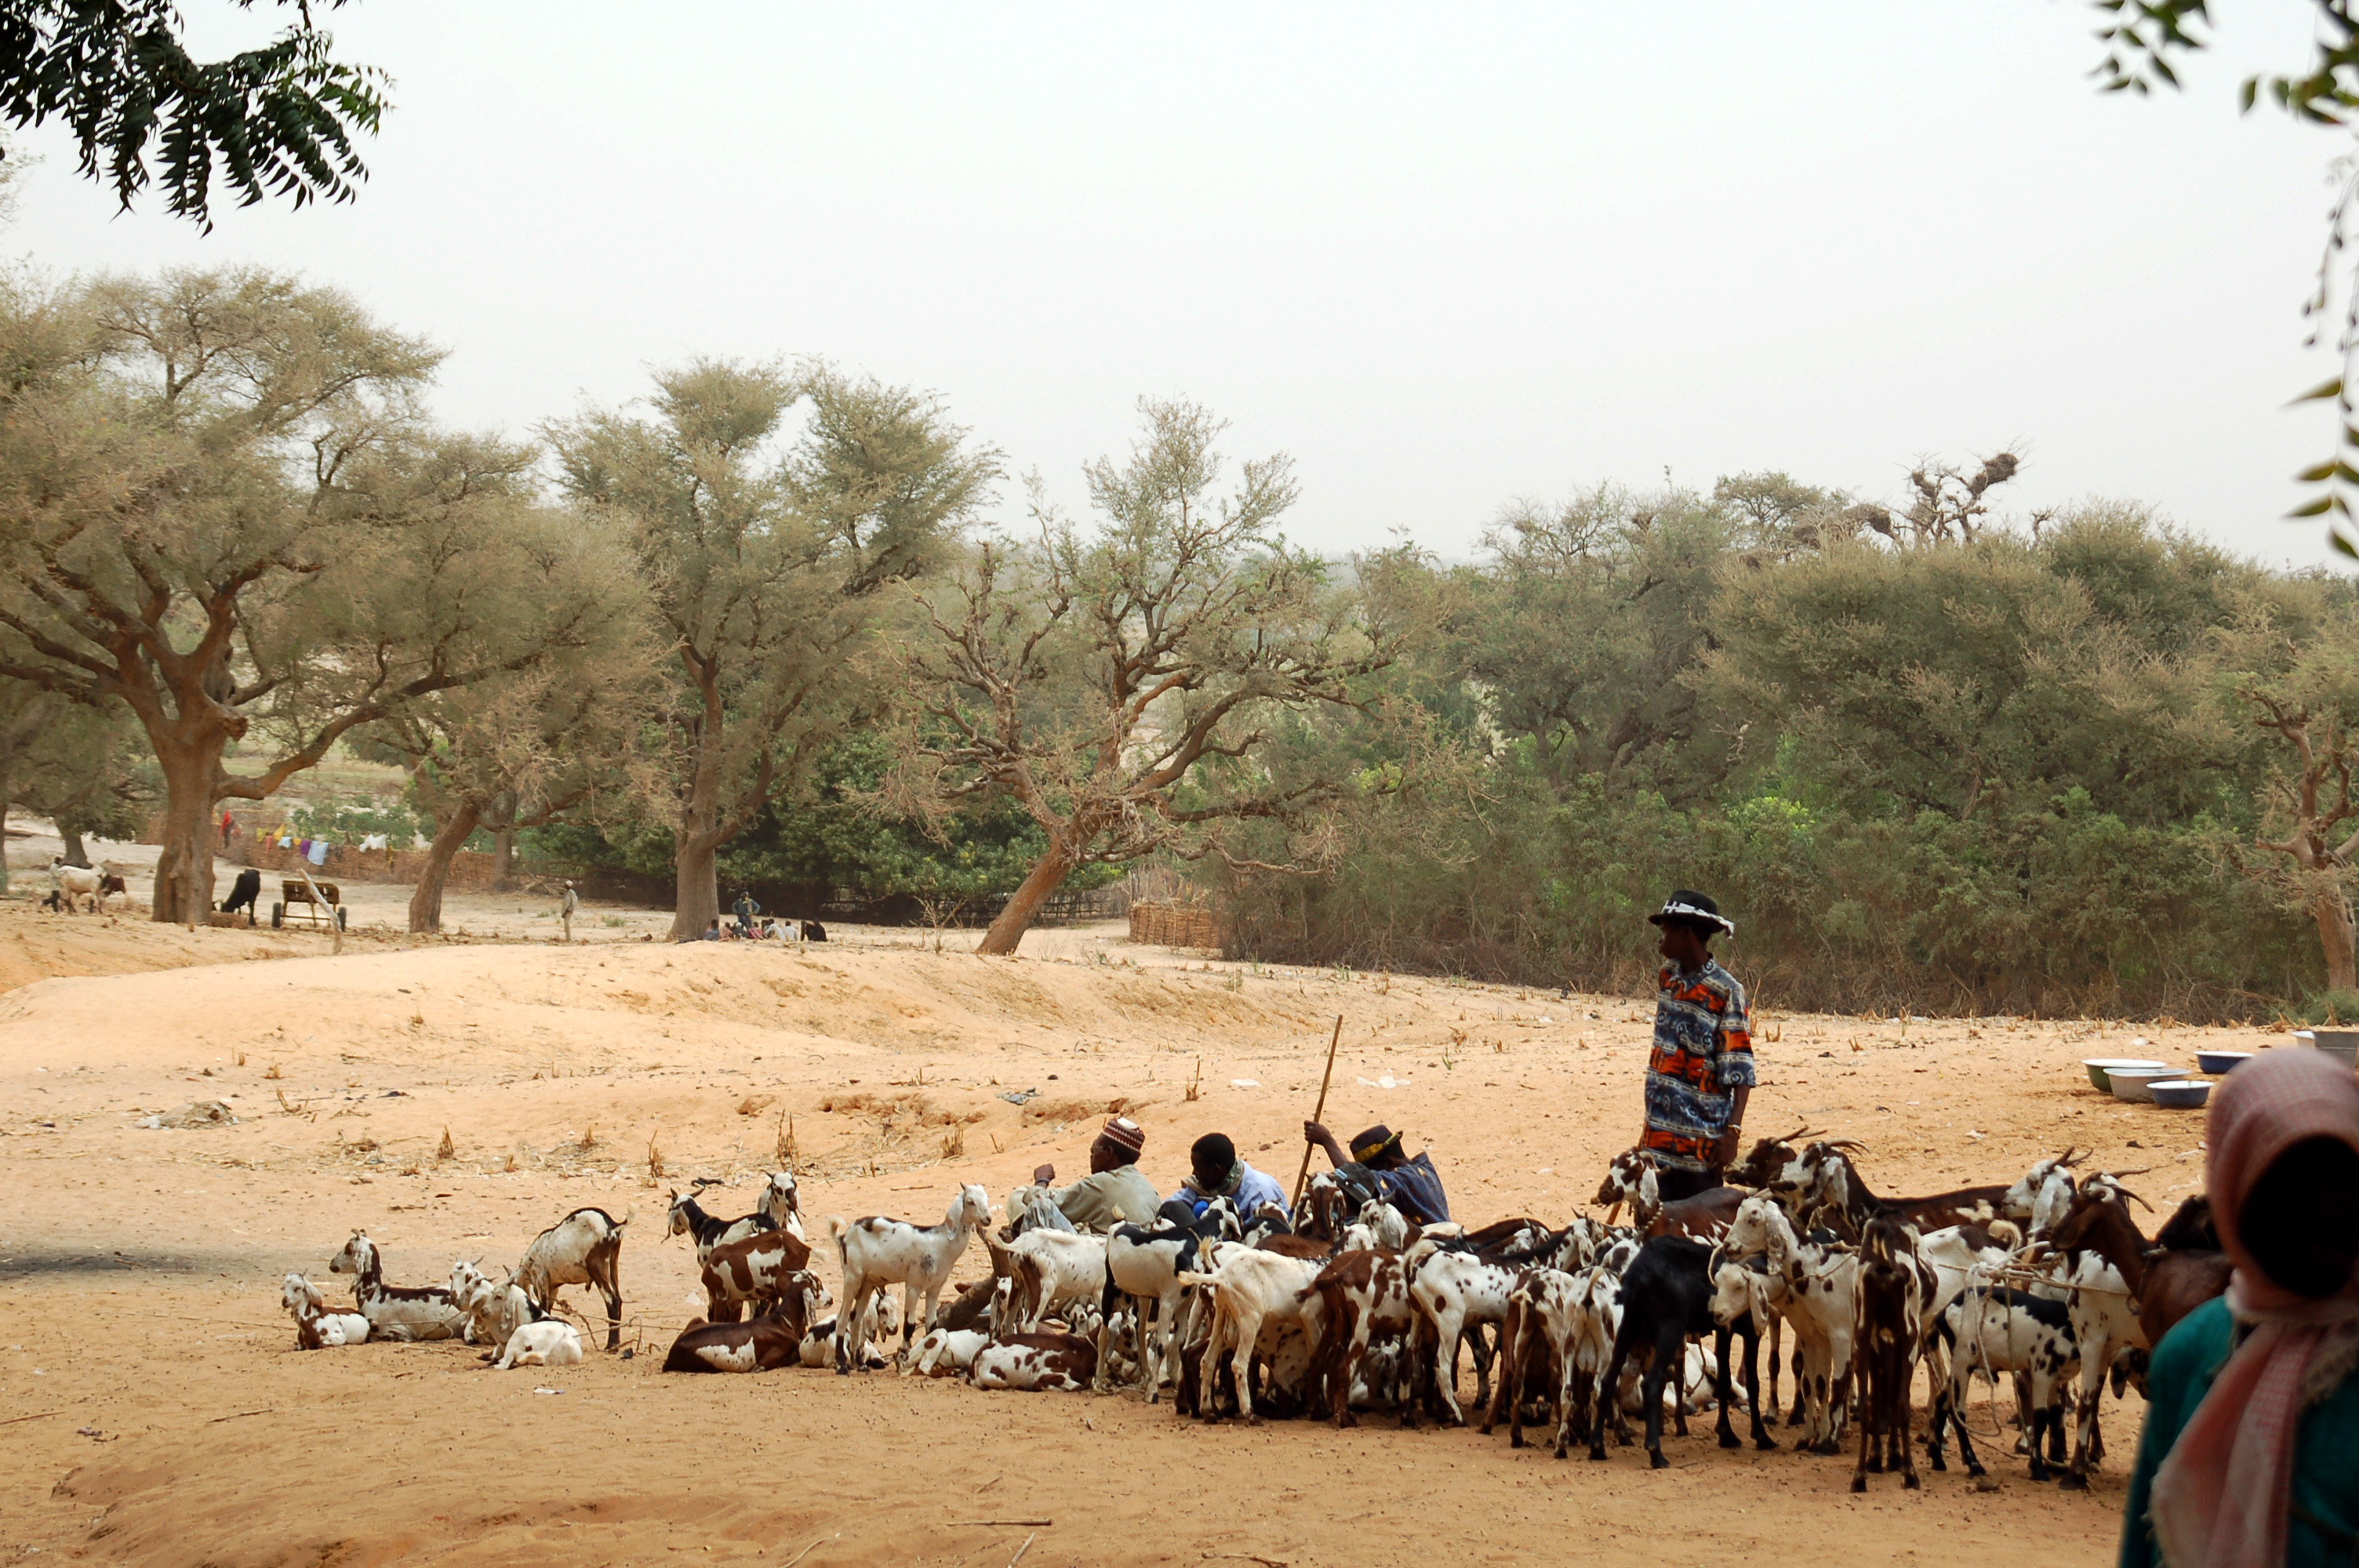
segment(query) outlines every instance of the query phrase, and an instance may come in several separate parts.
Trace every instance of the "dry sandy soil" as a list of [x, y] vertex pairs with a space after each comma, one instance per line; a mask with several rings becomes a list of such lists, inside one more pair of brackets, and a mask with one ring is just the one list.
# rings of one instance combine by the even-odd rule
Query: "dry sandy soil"
[[[735, 945], [401, 944], [174, 928], [40, 915], [21, 898], [1, 909], [0, 1177], [15, 1194], [0, 1232], [0, 1552], [160, 1563], [651, 1563], [681, 1552], [738, 1562], [1006, 1563], [1037, 1530], [1027, 1563], [1578, 1562], [1708, 1564], [1814, 1559], [2109, 1561], [2141, 1404], [2106, 1404], [2109, 1460], [2091, 1496], [2062, 1495], [2000, 1458], [1996, 1491], [1971, 1491], [1959, 1471], [1848, 1495], [1849, 1460], [1718, 1450], [1705, 1418], [1655, 1474], [1634, 1448], [1596, 1465], [1461, 1431], [1193, 1424], [1134, 1397], [983, 1394], [954, 1383], [793, 1371], [744, 1378], [663, 1378], [658, 1355], [498, 1375], [454, 1344], [298, 1353], [277, 1296], [285, 1271], [316, 1274], [355, 1227], [376, 1238], [396, 1283], [440, 1280], [455, 1255], [512, 1261], [537, 1230], [582, 1204], [635, 1214], [621, 1271], [637, 1342], [658, 1351], [697, 1303], [690, 1249], [660, 1234], [667, 1189], [691, 1175], [721, 1178], [715, 1211], [742, 1212], [790, 1127], [808, 1214], [939, 1216], [961, 1181], [984, 1181], [997, 1202], [1038, 1162], [1077, 1173], [1098, 1118], [1118, 1103], [1147, 1128], [1147, 1170], [1169, 1191], [1195, 1135], [1225, 1129], [1256, 1163], [1290, 1183], [1333, 1019], [1345, 1019], [1329, 1120], [1345, 1131], [1382, 1119], [1433, 1150], [1461, 1217], [1568, 1217], [1636, 1130], [1649, 1013], [1629, 1001], [1355, 974], [1212, 964], [1092, 930], [1037, 934], [1017, 960], [984, 960], [864, 935], [798, 952]], [[1803, 1121], [1866, 1140], [1869, 1177], [1892, 1191], [2002, 1178], [2074, 1141], [2163, 1206], [2201, 1181], [2201, 1117], [2117, 1106], [2087, 1089], [2077, 1058], [2272, 1044], [2265, 1033], [1995, 1021], [1928, 1022], [1777, 1015], [1760, 1019], [1756, 1134]], [[206, 1130], [146, 1129], [145, 1116], [218, 1096], [241, 1119]]]

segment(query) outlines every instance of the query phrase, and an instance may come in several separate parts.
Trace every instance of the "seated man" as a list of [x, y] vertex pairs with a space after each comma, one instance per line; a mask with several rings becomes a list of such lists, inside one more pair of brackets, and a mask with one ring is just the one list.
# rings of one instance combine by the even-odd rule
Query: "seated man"
[[1320, 1123], [1305, 1121], [1304, 1134], [1308, 1141], [1325, 1150], [1335, 1168], [1356, 1186], [1367, 1189], [1420, 1225], [1447, 1222], [1450, 1218], [1443, 1186], [1426, 1150], [1411, 1159], [1403, 1157], [1401, 1136], [1380, 1124], [1354, 1137], [1348, 1161], [1330, 1131]]
[[[1047, 1195], [1076, 1229], [1103, 1232], [1121, 1223], [1153, 1226], [1161, 1202], [1155, 1187], [1136, 1166], [1145, 1144], [1143, 1128], [1126, 1117], [1109, 1117], [1090, 1149], [1090, 1173], [1069, 1186], [1049, 1191]], [[1033, 1173], [1036, 1185], [1045, 1187], [1056, 1177], [1053, 1164], [1043, 1164]], [[1013, 1216], [1017, 1206], [1012, 1196], [1007, 1210]]]
[[1213, 1197], [1227, 1197], [1248, 1221], [1265, 1202], [1275, 1205], [1283, 1215], [1288, 1209], [1285, 1193], [1275, 1179], [1239, 1159], [1234, 1142], [1228, 1136], [1213, 1132], [1197, 1140], [1190, 1151], [1191, 1175], [1173, 1195], [1173, 1200], [1187, 1203], [1199, 1217]]

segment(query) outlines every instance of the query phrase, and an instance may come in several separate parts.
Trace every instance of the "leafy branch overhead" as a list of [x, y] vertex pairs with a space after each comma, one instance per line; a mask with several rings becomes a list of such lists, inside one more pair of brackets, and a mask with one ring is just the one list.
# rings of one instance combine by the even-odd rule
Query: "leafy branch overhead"
[[[2106, 19], [2097, 34], [2109, 51], [2095, 71], [2106, 90], [2147, 93], [2157, 81], [2176, 88], [2180, 84], [2170, 59], [2207, 47], [2203, 31], [2212, 26], [2207, 0], [2092, 0]], [[2348, 127], [2359, 101], [2359, 0], [2310, 0], [2316, 12], [2315, 55], [2299, 73], [2259, 73], [2244, 81], [2240, 103], [2247, 112], [2265, 95], [2297, 120], [2323, 126]], [[2354, 352], [2359, 352], [2359, 278], [2347, 287], [2335, 345], [2344, 370], [2294, 400], [2332, 403], [2339, 418], [2334, 455], [2300, 471], [2298, 481], [2321, 488], [2290, 516], [2330, 518], [2330, 544], [2343, 555], [2359, 557], [2351, 530], [2359, 521], [2351, 499], [2359, 483], [2359, 406], [2353, 398]], [[2359, 208], [2359, 157], [2346, 156], [2334, 166], [2339, 183], [2315, 284], [2302, 312], [2313, 324], [2311, 344], [2330, 313]]]
[[[316, 24], [310, 0], [295, 0], [295, 22], [270, 42], [214, 61], [199, 61], [183, 44], [183, 17], [170, 0], [12, 0], [0, 7], [0, 117], [19, 129], [60, 120], [76, 139], [81, 173], [109, 184], [124, 210], [151, 183], [150, 158], [158, 163], [168, 211], [211, 230], [216, 176], [246, 206], [275, 193], [299, 207], [317, 198], [348, 202], [367, 172], [353, 145], [356, 135], [375, 133], [387, 104], [384, 72], [335, 59], [332, 38]], [[251, 9], [255, 0], [234, 0], [240, 10]]]

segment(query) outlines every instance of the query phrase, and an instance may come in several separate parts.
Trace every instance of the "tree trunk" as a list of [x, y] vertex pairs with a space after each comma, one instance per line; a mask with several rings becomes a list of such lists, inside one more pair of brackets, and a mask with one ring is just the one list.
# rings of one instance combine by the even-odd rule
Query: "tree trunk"
[[2311, 909], [2321, 937], [2327, 972], [2327, 988], [2331, 992], [2350, 993], [2359, 990], [2359, 965], [2354, 964], [2354, 938], [2359, 938], [2359, 931], [2355, 931], [2353, 905], [2339, 888], [2329, 888], [2314, 897]]
[[435, 933], [441, 929], [441, 906], [448, 873], [455, 857], [475, 828], [482, 813], [473, 801], [460, 801], [439, 826], [425, 857], [408, 908], [408, 929], [412, 933]]
[[5, 855], [6, 840], [6, 819], [10, 802], [4, 795], [0, 795], [0, 896], [5, 896], [10, 892], [9, 876]]
[[62, 846], [62, 858], [69, 866], [88, 869], [91, 865], [82, 836], [78, 830], [61, 827], [59, 829]]
[[159, 742], [155, 746], [168, 790], [162, 844], [156, 868], [151, 919], [158, 923], [205, 925], [212, 903], [215, 784], [221, 775], [220, 761], [228, 737], [215, 734], [190, 744], [168, 747]]
[[984, 956], [1012, 956], [1040, 907], [1079, 865], [1078, 858], [1063, 836], [1052, 836], [1049, 847], [988, 928], [975, 951]]
[[513, 887], [516, 841], [514, 820], [516, 814], [516, 792], [510, 791], [504, 794], [496, 803], [498, 819], [510, 825], [495, 832], [494, 838], [495, 871], [493, 886], [497, 890], [506, 891]]
[[708, 842], [704, 835], [681, 838], [676, 857], [676, 904], [671, 936], [674, 941], [700, 939], [720, 913], [717, 881], [717, 844]]

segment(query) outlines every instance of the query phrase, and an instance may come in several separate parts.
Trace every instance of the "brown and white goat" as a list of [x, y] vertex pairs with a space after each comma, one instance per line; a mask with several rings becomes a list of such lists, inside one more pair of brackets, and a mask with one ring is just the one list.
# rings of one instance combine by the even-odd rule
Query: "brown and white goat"
[[809, 1313], [817, 1296], [817, 1278], [806, 1272], [789, 1281], [761, 1314], [744, 1323], [692, 1321], [673, 1342], [661, 1369], [668, 1372], [747, 1372], [793, 1367], [802, 1364], [801, 1346], [810, 1331]]
[[370, 1336], [370, 1323], [364, 1314], [326, 1312], [323, 1296], [316, 1285], [299, 1272], [286, 1274], [282, 1288], [282, 1304], [294, 1319], [298, 1331], [298, 1348], [306, 1350], [361, 1345]]
[[[1317, 1303], [1318, 1352], [1310, 1384], [1314, 1399], [1323, 1380], [1331, 1417], [1338, 1428], [1358, 1424], [1351, 1407], [1351, 1390], [1368, 1357], [1373, 1339], [1380, 1333], [1405, 1336], [1413, 1349], [1419, 1315], [1410, 1290], [1410, 1270], [1400, 1254], [1371, 1249], [1353, 1249], [1341, 1252], [1316, 1271], [1297, 1293], [1302, 1301]], [[1415, 1426], [1418, 1359], [1412, 1352], [1397, 1359], [1395, 1397], [1403, 1426]]]
[[770, 1229], [714, 1247], [704, 1258], [700, 1278], [708, 1297], [708, 1319], [714, 1323], [734, 1323], [749, 1303], [760, 1311], [791, 1286], [793, 1276], [806, 1270], [811, 1249], [784, 1230]]
[[1034, 1332], [1002, 1336], [995, 1333], [975, 1354], [968, 1371], [968, 1380], [977, 1389], [1030, 1391], [1085, 1391], [1092, 1386], [1097, 1372], [1097, 1348], [1092, 1338], [1078, 1334]]

